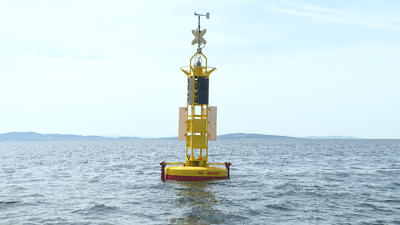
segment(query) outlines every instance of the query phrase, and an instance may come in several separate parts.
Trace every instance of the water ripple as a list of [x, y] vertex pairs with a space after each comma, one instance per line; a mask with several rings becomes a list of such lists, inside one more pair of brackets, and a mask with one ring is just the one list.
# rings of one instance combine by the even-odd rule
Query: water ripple
[[400, 183], [397, 178], [400, 173], [400, 140], [296, 140], [231, 140], [211, 142], [209, 152], [213, 162], [233, 161], [230, 180], [191, 182], [161, 181], [159, 161], [180, 161], [185, 144], [177, 141], [142, 140], [126, 141], [47, 142], [0, 143], [0, 181], [0, 224], [400, 224], [398, 215], [400, 211]]

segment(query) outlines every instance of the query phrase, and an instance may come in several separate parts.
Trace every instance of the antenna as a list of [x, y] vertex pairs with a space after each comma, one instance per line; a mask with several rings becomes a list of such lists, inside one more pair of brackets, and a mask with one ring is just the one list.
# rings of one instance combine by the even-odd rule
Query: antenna
[[206, 40], [203, 37], [207, 30], [205, 29], [201, 30], [200, 27], [200, 18], [201, 16], [205, 16], [208, 20], [210, 16], [210, 14], [208, 11], [205, 15], [203, 14], [197, 14], [195, 11], [194, 16], [198, 16], [198, 28], [195, 30], [197, 31], [193, 30], [192, 29], [192, 33], [195, 37], [196, 38], [192, 41], [192, 45], [196, 44], [197, 42], [198, 46], [198, 52], [201, 52], [201, 44], [205, 45], [206, 44]]

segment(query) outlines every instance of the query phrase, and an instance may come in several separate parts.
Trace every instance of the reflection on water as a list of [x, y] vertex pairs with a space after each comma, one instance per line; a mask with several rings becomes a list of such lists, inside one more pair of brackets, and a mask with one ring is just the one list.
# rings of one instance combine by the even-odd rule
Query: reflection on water
[[216, 205], [222, 202], [223, 200], [215, 196], [215, 192], [212, 187], [218, 183], [215, 183], [220, 181], [167, 181], [174, 187], [177, 201], [170, 207], [174, 210], [181, 211], [181, 217], [171, 219], [170, 222], [174, 224], [219, 224], [224, 222], [227, 216], [222, 211], [217, 209]]

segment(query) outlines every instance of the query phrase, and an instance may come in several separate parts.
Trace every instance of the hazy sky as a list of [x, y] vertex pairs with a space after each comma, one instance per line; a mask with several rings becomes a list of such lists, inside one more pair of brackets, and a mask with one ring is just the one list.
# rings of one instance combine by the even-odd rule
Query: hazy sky
[[203, 51], [209, 60], [209, 65], [219, 69], [210, 76], [210, 105], [218, 107], [218, 134], [242, 132], [295, 136], [316, 136], [337, 135], [370, 138], [400, 138], [400, 2], [396, 0], [346, 0], [324, 1], [311, 0], [219, 1], [141, 1], [123, 0], [101, 1], [14, 0], [0, 2], [0, 133], [33, 131], [43, 133], [78, 134], [84, 135], [167, 136], [178, 136], [178, 108], [186, 105], [186, 75], [178, 68], [189, 65], [189, 60], [196, 50], [191, 44], [193, 37], [191, 30], [197, 28], [197, 18], [192, 14], [210, 12], [210, 20], [202, 19], [202, 28], [207, 28], [207, 44]]

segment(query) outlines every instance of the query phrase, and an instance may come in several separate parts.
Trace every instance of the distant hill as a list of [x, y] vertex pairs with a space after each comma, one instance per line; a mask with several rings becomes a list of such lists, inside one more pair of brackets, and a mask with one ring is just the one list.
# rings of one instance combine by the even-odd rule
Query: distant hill
[[[68, 135], [60, 134], [43, 134], [32, 132], [11, 132], [9, 133], [0, 134], [0, 142], [13, 142], [36, 141], [74, 141], [97, 140], [178, 140], [178, 137], [147, 138], [133, 137], [118, 137], [118, 138], [98, 136], [89, 135], [89, 136], [66, 134]], [[218, 135], [217, 140], [225, 140], [236, 139], [240, 140], [249, 139], [296, 139], [297, 137], [282, 136], [276, 135], [271, 135], [248, 133], [232, 133], [230, 134]], [[311, 136], [307, 137], [300, 137], [307, 139], [363, 139], [361, 138], [352, 137], [336, 136], [323, 136], [319, 137], [315, 136]]]
[[75, 135], [67, 134], [69, 135], [57, 134], [41, 134], [33, 132], [12, 132], [8, 133], [0, 134], [0, 142], [12, 142], [35, 141], [66, 141], [89, 140], [125, 140], [140, 139], [136, 137], [127, 137], [111, 138], [99, 136], [91, 136]]
[[283, 136], [273, 135], [258, 134], [246, 133], [231, 133], [233, 134], [218, 135], [218, 139], [257, 139], [294, 139], [294, 137]]
[[302, 138], [311, 139], [365, 139], [363, 138], [356, 137], [344, 136], [307, 136], [309, 137], [304, 137]]

